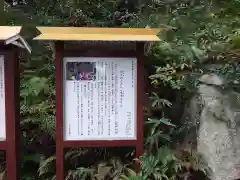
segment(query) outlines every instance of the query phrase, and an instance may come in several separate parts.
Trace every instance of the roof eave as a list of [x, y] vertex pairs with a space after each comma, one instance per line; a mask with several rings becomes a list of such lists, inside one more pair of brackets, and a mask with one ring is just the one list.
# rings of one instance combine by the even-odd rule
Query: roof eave
[[31, 48], [30, 46], [24, 38], [20, 35], [22, 31], [22, 27], [20, 26], [0, 26], [1, 33], [3, 33], [1, 37], [0, 36], [0, 41], [3, 41], [4, 45], [12, 45], [25, 49], [30, 53], [31, 53]]
[[9, 45], [11, 44], [20, 48], [26, 49], [31, 55], [31, 51], [32, 51], [30, 46], [25, 39], [18, 34], [19, 35], [16, 35], [5, 40], [4, 43], [5, 45]]
[[160, 31], [160, 29], [142, 28], [98, 28], [76, 27], [37, 27], [37, 28], [41, 33], [40, 35], [34, 38], [34, 40], [39, 40], [60, 41], [134, 41], [138, 42], [140, 41], [147, 42], [151, 42], [160, 41], [160, 40], [157, 36], [157, 35]]

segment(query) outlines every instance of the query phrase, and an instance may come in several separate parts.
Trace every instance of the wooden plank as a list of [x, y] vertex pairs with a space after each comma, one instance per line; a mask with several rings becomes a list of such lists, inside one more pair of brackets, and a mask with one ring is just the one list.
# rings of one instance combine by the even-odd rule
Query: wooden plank
[[53, 34], [57, 33], [64, 34], [64, 33], [69, 34], [108, 34], [120, 34], [124, 35], [128, 34], [137, 35], [155, 35], [161, 30], [157, 28], [103, 28], [85, 27], [37, 27], [38, 30], [44, 34]]
[[19, 34], [21, 30], [21, 27], [19, 26], [0, 26], [0, 40], [6, 40], [15, 36]]
[[71, 27], [37, 27], [37, 28], [41, 33], [41, 34], [33, 39], [38, 40], [46, 40], [79, 41], [159, 41], [161, 40], [157, 37], [157, 33], [161, 30], [160, 29], [140, 28], [91, 28]]

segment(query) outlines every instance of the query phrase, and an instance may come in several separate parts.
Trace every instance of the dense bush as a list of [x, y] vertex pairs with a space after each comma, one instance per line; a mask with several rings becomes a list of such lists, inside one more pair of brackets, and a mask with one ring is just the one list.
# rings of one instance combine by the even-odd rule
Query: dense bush
[[[118, 148], [108, 149], [104, 148], [98, 149], [69, 149], [65, 155], [66, 165], [68, 169], [67, 179], [122, 179], [126, 180], [187, 179], [193, 179], [207, 177], [208, 169], [200, 155], [190, 149], [176, 148], [178, 133], [182, 132], [180, 121], [183, 110], [184, 104], [194, 91], [197, 85], [196, 79], [204, 72], [213, 71], [226, 77], [230, 86], [238, 90], [238, 85], [240, 76], [238, 62], [240, 39], [240, 18], [238, 10], [240, 6], [239, 0], [156, 0], [152, 1], [140, 0], [127, 1], [121, 0], [110, 1], [88, 0], [75, 1], [53, 0], [43, 1], [29, 0], [23, 3], [19, 1], [12, 3], [8, 0], [5, 9], [4, 17], [1, 24], [16, 25], [22, 24], [41, 25], [86, 26], [157, 27], [164, 28], [160, 34], [161, 42], [152, 45], [148, 53], [149, 63], [145, 65], [149, 73], [149, 101], [145, 108], [146, 129], [145, 134], [145, 141], [146, 153], [138, 160], [133, 160], [135, 151], [127, 149], [123, 150]], [[38, 179], [55, 179], [55, 171], [55, 73], [54, 59], [50, 44], [30, 42], [34, 48], [33, 53], [30, 57], [26, 54], [21, 54], [21, 95], [22, 161], [23, 180]], [[133, 169], [134, 161], [139, 161], [143, 167], [138, 175]], [[212, 68], [209, 64], [217, 65]]]

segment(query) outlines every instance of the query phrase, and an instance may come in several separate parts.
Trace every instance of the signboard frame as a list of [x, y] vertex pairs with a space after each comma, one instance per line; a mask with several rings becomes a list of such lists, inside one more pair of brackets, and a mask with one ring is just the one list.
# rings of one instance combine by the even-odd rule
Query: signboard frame
[[6, 178], [10, 180], [20, 180], [20, 157], [19, 153], [20, 145], [20, 137], [19, 139], [20, 131], [20, 110], [19, 103], [20, 105], [19, 84], [20, 86], [19, 70], [18, 53], [17, 48], [11, 46], [7, 46], [0, 44], [0, 55], [4, 57], [4, 68], [5, 76], [4, 80], [5, 86], [5, 96], [6, 128], [6, 141], [0, 141], [0, 150], [5, 151], [6, 153]]
[[[64, 114], [64, 141], [74, 140], [75, 141], [88, 140], [92, 141], [97, 140], [105, 140], [109, 141], [120, 140], [136, 140], [137, 108], [136, 109], [137, 97], [136, 77], [137, 73], [137, 58], [95, 57], [64, 57], [63, 62], [63, 90], [64, 98], [63, 102]], [[76, 91], [80, 91], [77, 93], [73, 93]], [[79, 106], [76, 110], [77, 105], [78, 103]]]
[[[136, 42], [136, 50], [119, 50], [115, 51], [108, 49], [101, 49], [101, 46], [97, 49], [91, 49], [87, 48], [85, 49], [82, 47], [75, 51], [64, 50], [64, 41], [56, 41], [55, 44], [56, 68], [56, 166], [57, 164], [56, 173], [56, 178], [59, 180], [64, 180], [65, 176], [64, 165], [64, 149], [69, 148], [108, 147], [135, 147], [136, 151], [136, 157], [138, 158], [144, 153], [143, 130], [144, 119], [143, 112], [144, 90], [144, 42]], [[113, 141], [105, 140], [86, 140], [76, 141], [78, 140], [70, 141], [64, 141], [64, 131], [63, 100], [64, 96], [63, 91], [63, 62], [65, 57], [90, 57], [123, 58], [137, 58], [137, 73], [136, 77], [137, 81], [137, 104], [136, 102], [137, 113], [136, 111], [137, 119], [136, 132], [137, 136], [136, 140], [111, 140]], [[139, 170], [140, 166], [137, 162], [137, 169]]]
[[[11, 26], [0, 26], [0, 55], [4, 55], [4, 72], [5, 77], [4, 81], [5, 85], [5, 110], [6, 132], [6, 137], [5, 141], [0, 141], [0, 150], [6, 151], [6, 180], [20, 180], [20, 118], [20, 77], [19, 68], [18, 49], [21, 48], [26, 49], [31, 54], [31, 48], [23, 37], [29, 32], [33, 30], [31, 27]], [[35, 32], [29, 36], [34, 36], [38, 34], [38, 32]]]

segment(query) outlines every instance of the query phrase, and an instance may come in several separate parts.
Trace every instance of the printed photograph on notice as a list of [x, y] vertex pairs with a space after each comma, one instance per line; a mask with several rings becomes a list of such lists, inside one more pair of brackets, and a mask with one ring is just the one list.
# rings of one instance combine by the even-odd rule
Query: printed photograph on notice
[[94, 81], [96, 78], [96, 63], [94, 62], [67, 62], [66, 65], [66, 80], [71, 81], [71, 80], [78, 81]]

